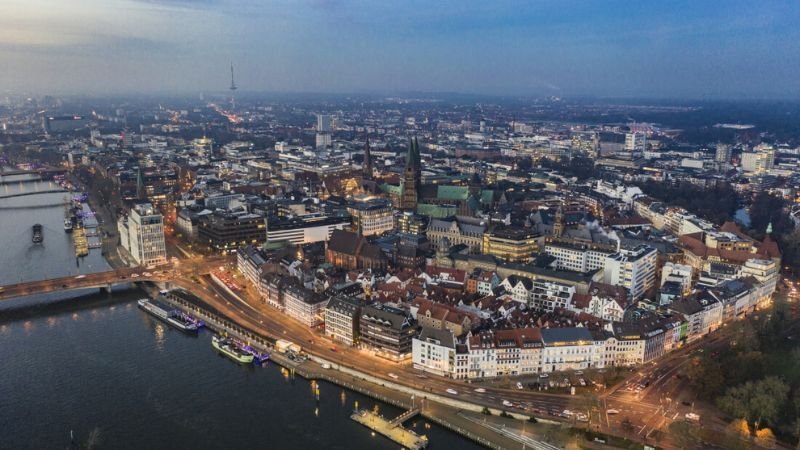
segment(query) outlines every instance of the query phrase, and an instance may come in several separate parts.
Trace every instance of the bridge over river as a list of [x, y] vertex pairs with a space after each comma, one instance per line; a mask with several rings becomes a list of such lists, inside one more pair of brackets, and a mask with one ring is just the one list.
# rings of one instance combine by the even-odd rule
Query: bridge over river
[[97, 288], [110, 291], [111, 286], [116, 284], [143, 281], [168, 281], [171, 276], [161, 270], [143, 271], [142, 266], [132, 268], [126, 268], [75, 276], [62, 277], [38, 281], [24, 282], [0, 287], [0, 301], [7, 300], [18, 297], [32, 295], [43, 294], [60, 291]]
[[163, 265], [151, 269], [140, 266], [117, 269], [76, 276], [69, 276], [38, 281], [34, 281], [11, 284], [0, 287], [0, 301], [8, 300], [18, 297], [31, 295], [44, 294], [52, 292], [95, 288], [110, 291], [112, 285], [145, 281], [160, 282], [168, 282], [174, 286], [191, 289], [193, 285], [192, 277], [205, 275], [227, 261], [227, 257], [219, 256], [210, 256], [201, 260], [189, 261], [185, 260], [179, 264], [181, 268], [177, 268], [175, 264]]

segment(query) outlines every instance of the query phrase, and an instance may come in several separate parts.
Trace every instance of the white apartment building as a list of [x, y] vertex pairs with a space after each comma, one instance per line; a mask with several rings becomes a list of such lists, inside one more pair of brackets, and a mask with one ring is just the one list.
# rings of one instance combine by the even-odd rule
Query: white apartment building
[[120, 218], [117, 225], [122, 245], [130, 254], [137, 264], [145, 266], [160, 264], [167, 262], [167, 258], [163, 222], [163, 216], [149, 203], [142, 203], [134, 206], [131, 210], [129, 216]]
[[456, 358], [456, 341], [451, 331], [447, 330], [423, 327], [419, 336], [414, 338], [412, 342], [412, 362], [415, 369], [421, 370], [441, 376], [446, 376], [456, 378], [466, 378], [466, 367], [460, 367], [461, 373], [457, 373]]
[[359, 324], [358, 323], [361, 308], [358, 300], [348, 297], [338, 296], [329, 301], [325, 309], [325, 335], [335, 341], [350, 346], [357, 344]]
[[614, 285], [620, 285], [628, 289], [630, 298], [637, 301], [642, 298], [647, 290], [654, 286], [657, 255], [657, 249], [644, 245], [640, 245], [630, 250], [622, 249], [616, 254], [607, 257], [604, 266], [604, 283]]
[[284, 308], [285, 313], [309, 327], [315, 327], [323, 324], [324, 320], [325, 308], [329, 300], [328, 298], [299, 286], [291, 285], [286, 287], [283, 293]]
[[537, 279], [532, 281], [533, 286], [529, 293], [528, 305], [532, 308], [538, 310], [551, 312], [557, 309], [572, 309], [572, 303], [573, 297], [576, 292], [576, 286], [544, 279]]
[[691, 290], [692, 277], [693, 273], [693, 269], [691, 266], [669, 262], [666, 262], [662, 269], [662, 274], [660, 286], [662, 286], [667, 282], [671, 281], [680, 284], [684, 295], [688, 294]]
[[612, 249], [606, 245], [598, 245], [558, 241], [554, 241], [546, 244], [545, 249], [545, 253], [555, 258], [558, 269], [584, 273], [590, 271], [600, 269], [604, 267], [606, 258], [616, 252], [616, 249]]
[[589, 368], [593, 358], [597, 358], [594, 346], [594, 338], [586, 328], [549, 328], [540, 330], [544, 346], [542, 353], [542, 372], [551, 372], [569, 370], [583, 370]]

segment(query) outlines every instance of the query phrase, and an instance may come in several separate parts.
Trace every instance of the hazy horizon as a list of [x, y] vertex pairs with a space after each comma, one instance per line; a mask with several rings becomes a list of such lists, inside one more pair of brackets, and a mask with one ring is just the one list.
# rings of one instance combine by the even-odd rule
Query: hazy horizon
[[720, 5], [686, 1], [663, 3], [633, 2], [530, 1], [464, 2], [449, 0], [432, 4], [418, 1], [389, 4], [347, 0], [274, 1], [263, 4], [251, 1], [193, 0], [6, 0], [0, 7], [0, 58], [6, 69], [0, 72], [0, 92], [105, 95], [223, 93], [230, 83], [229, 65], [233, 62], [240, 92], [259, 94], [340, 94], [447, 93], [498, 96], [556, 96], [576, 98], [709, 99], [799, 99], [800, 89], [796, 74], [800, 72], [800, 3], [785, 1], [746, 2], [737, 0]]

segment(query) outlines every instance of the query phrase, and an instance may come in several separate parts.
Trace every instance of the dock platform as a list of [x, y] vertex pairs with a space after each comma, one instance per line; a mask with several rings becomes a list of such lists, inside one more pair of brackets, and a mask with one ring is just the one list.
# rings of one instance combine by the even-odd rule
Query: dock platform
[[[426, 448], [428, 444], [428, 440], [426, 436], [420, 436], [413, 432], [402, 427], [402, 420], [388, 420], [371, 411], [361, 409], [353, 412], [351, 419], [390, 439], [406, 448], [414, 450], [418, 450]], [[410, 418], [417, 414], [419, 410], [411, 410], [398, 417]]]

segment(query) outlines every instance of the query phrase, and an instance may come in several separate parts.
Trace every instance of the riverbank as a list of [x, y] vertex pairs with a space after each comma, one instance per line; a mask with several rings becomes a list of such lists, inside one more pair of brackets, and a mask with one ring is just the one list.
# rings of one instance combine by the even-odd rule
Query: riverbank
[[[290, 360], [275, 350], [274, 344], [277, 338], [241, 326], [233, 322], [198, 298], [195, 302], [177, 299], [169, 299], [174, 305], [205, 321], [206, 326], [218, 333], [235, 337], [262, 351], [269, 351], [273, 361], [305, 379], [326, 381], [403, 409], [420, 408], [422, 417], [486, 447], [499, 450], [531, 447], [531, 442], [563, 448], [565, 433], [553, 433], [551, 427], [560, 428], [554, 421], [548, 429], [550, 442], [542, 442], [543, 438], [531, 431], [537, 425], [530, 422], [526, 436], [521, 433], [515, 438], [515, 431], [502, 436], [490, 427], [477, 426], [462, 412], [467, 411], [480, 414], [485, 408], [464, 401], [452, 399], [387, 381], [340, 365], [335, 362], [311, 355], [307, 361]], [[499, 420], [507, 421], [510, 430], [521, 429], [530, 416], [519, 414], [510, 414], [494, 409], [487, 410]], [[145, 288], [154, 296], [159, 295], [160, 286], [150, 285]]]

